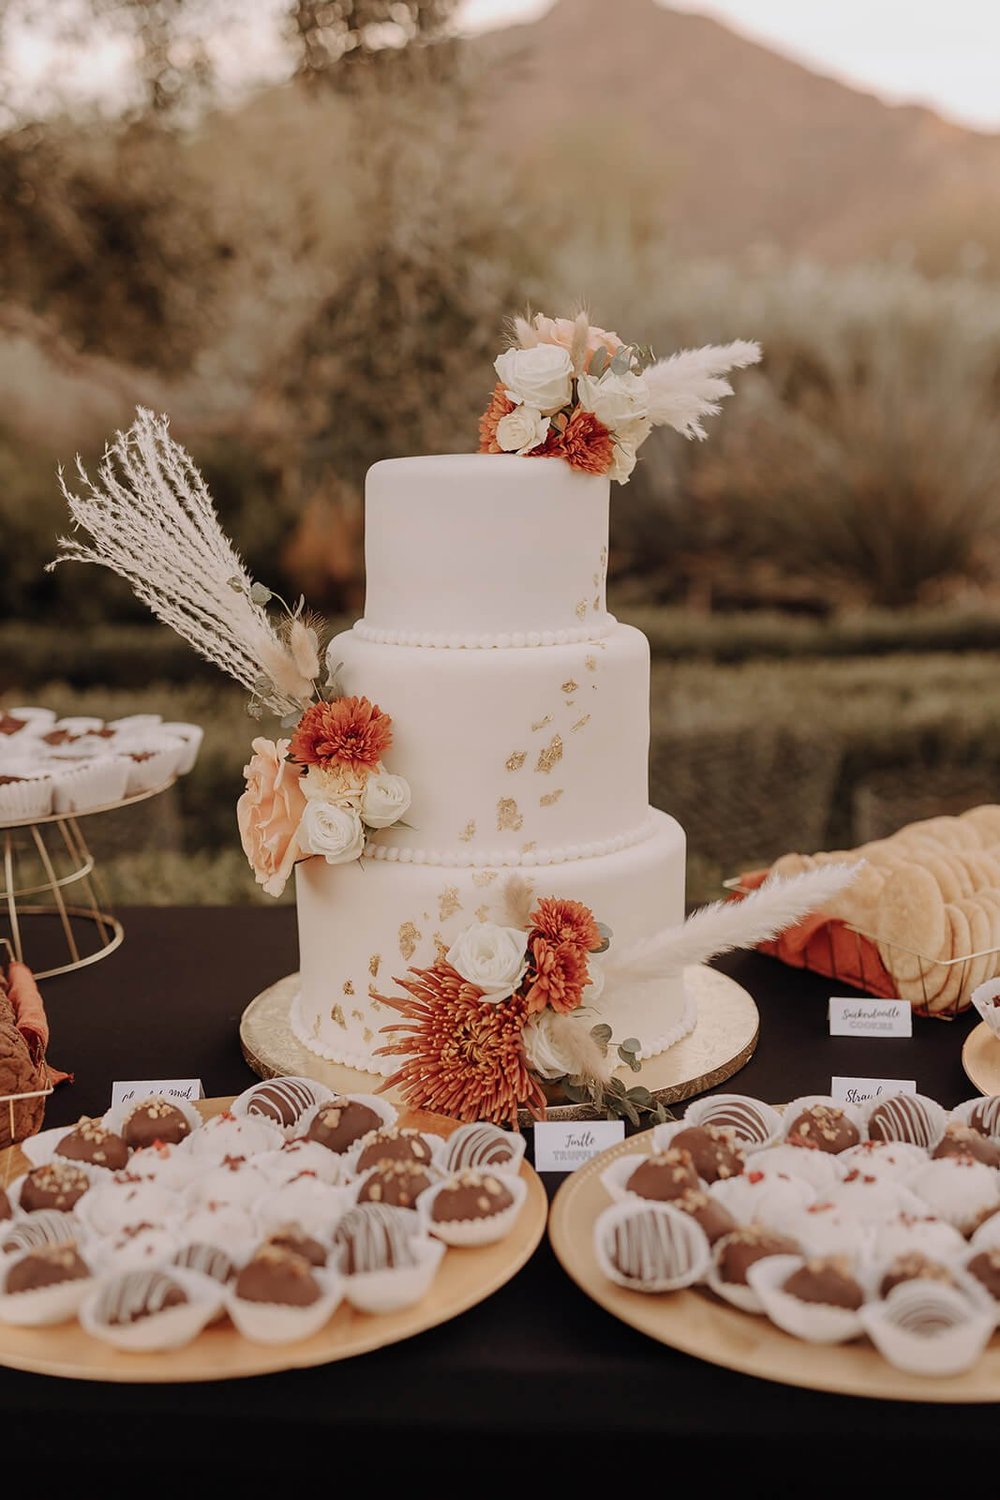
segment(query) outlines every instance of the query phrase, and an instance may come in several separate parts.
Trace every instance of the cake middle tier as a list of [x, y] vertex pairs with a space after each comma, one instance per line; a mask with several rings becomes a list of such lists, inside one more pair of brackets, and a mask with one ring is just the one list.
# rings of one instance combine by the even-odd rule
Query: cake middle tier
[[375, 644], [348, 630], [335, 638], [327, 653], [344, 693], [368, 697], [393, 719], [393, 743], [385, 758], [386, 769], [406, 777], [413, 800], [402, 827], [396, 826], [373, 835], [366, 858], [460, 865], [543, 864], [603, 854], [639, 841], [648, 834], [649, 650], [645, 635], [631, 627], [618, 625], [598, 639], [531, 650], [456, 651]]

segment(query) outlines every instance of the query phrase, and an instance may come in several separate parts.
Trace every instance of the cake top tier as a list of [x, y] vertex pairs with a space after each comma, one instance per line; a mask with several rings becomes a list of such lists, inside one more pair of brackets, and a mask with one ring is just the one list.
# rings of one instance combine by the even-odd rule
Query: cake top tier
[[609, 480], [575, 471], [560, 457], [524, 461], [513, 455], [455, 454], [386, 460], [373, 465], [366, 478], [366, 601], [364, 619], [354, 628], [366, 638], [401, 645], [476, 647], [554, 644], [606, 634], [614, 622], [605, 603], [609, 496]]

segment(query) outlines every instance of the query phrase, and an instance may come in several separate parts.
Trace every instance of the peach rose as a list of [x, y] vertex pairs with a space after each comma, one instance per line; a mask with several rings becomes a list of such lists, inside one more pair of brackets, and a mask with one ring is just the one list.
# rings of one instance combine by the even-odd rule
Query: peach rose
[[[574, 320], [563, 318], [550, 318], [540, 314], [533, 319], [533, 326], [541, 342], [556, 344], [569, 351], [572, 347], [576, 325]], [[589, 367], [590, 358], [602, 345], [607, 349], [609, 356], [613, 356], [622, 346], [622, 341], [616, 333], [591, 325], [588, 329], [587, 350], [587, 366]]]
[[291, 741], [283, 738], [276, 743], [259, 736], [252, 741], [253, 756], [244, 769], [246, 789], [237, 802], [237, 817], [242, 846], [257, 882], [269, 896], [281, 896], [295, 860], [303, 854], [294, 838], [307, 803], [300, 786], [301, 768], [285, 759]]

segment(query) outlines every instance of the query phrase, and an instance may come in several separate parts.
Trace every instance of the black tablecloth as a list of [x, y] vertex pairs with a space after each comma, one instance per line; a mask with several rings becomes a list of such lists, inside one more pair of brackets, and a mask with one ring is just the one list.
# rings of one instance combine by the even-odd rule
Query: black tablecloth
[[[539, 1482], [520, 1467], [529, 1452], [548, 1462], [544, 1483], [583, 1488], [611, 1461], [623, 1481], [638, 1460], [652, 1458], [664, 1483], [681, 1454], [709, 1459], [709, 1474], [760, 1480], [797, 1456], [813, 1477], [802, 1493], [822, 1492], [836, 1469], [853, 1489], [877, 1479], [926, 1478], [932, 1462], [1000, 1453], [1000, 1439], [991, 1435], [997, 1408], [887, 1402], [827, 1395], [739, 1375], [667, 1348], [618, 1322], [577, 1290], [544, 1242], [522, 1272], [489, 1300], [450, 1323], [387, 1349], [317, 1369], [228, 1382], [171, 1386], [89, 1384], [0, 1369], [0, 1400], [6, 1444], [56, 1444], [77, 1463], [114, 1469], [135, 1462], [144, 1488], [151, 1469], [181, 1484], [197, 1476], [226, 1480], [282, 1476], [315, 1462], [328, 1483], [339, 1476], [343, 1441], [376, 1457], [378, 1474], [450, 1473], [465, 1489], [497, 1472], [492, 1462], [460, 1475], [441, 1465], [485, 1441], [510, 1469], [499, 1482], [522, 1485]], [[90, 968], [44, 982], [53, 1063], [76, 1074], [49, 1099], [47, 1126], [106, 1109], [114, 1079], [199, 1076], [209, 1097], [236, 1094], [255, 1078], [240, 1055], [240, 1014], [256, 993], [297, 966], [294, 910], [280, 908], [141, 908], [121, 912], [127, 935], [121, 950]], [[829, 1089], [832, 1074], [915, 1078], [919, 1089], [952, 1106], [976, 1092], [961, 1069], [960, 1050], [975, 1015], [948, 1022], [917, 1020], [912, 1040], [830, 1039], [825, 1025], [829, 981], [791, 970], [759, 954], [742, 954], [719, 962], [753, 994], [762, 1017], [758, 1051], [730, 1087], [776, 1101]], [[199, 1460], [194, 1455], [194, 1439], [208, 1441]]]

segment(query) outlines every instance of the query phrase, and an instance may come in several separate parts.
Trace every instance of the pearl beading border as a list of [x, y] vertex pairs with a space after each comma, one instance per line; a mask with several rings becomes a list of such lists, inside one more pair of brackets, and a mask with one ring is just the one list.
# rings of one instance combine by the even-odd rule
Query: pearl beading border
[[417, 632], [378, 628], [357, 620], [351, 631], [362, 639], [373, 644], [434, 649], [461, 649], [465, 650], [533, 648], [581, 643], [602, 638], [610, 634], [618, 623], [615, 616], [605, 613], [600, 619], [589, 625], [554, 630], [472, 635], [438, 632]]
[[520, 866], [545, 866], [604, 856], [635, 846], [653, 835], [656, 825], [652, 820], [639, 828], [612, 838], [547, 850], [516, 851], [495, 849], [482, 852], [467, 850], [426, 850], [404, 846], [369, 843], [363, 857], [385, 862], [425, 866], [445, 866], [453, 868], [486, 868]]

